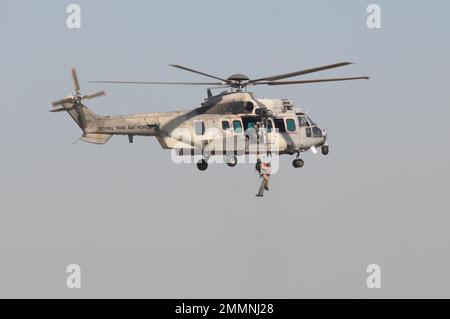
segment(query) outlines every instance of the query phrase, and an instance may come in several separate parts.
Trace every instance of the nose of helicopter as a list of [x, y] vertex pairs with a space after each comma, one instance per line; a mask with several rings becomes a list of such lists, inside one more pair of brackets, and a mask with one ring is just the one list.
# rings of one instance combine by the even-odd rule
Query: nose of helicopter
[[323, 129], [319, 127], [320, 130], [322, 134], [321, 133], [321, 137], [319, 141], [318, 142], [318, 146], [322, 146], [326, 144], [327, 139], [328, 135], [328, 129]]
[[322, 138], [321, 147], [321, 151], [323, 155], [328, 155], [329, 151], [329, 146], [327, 142], [328, 130], [329, 129], [321, 129], [322, 131]]

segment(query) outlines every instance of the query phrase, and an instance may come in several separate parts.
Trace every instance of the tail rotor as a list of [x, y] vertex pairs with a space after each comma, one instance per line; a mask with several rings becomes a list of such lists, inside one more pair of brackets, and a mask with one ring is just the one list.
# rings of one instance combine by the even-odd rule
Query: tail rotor
[[91, 128], [94, 129], [97, 115], [91, 111], [84, 105], [81, 103], [85, 100], [90, 99], [105, 95], [105, 91], [100, 91], [85, 95], [82, 96], [79, 82], [76, 71], [76, 70], [72, 68], [71, 73], [75, 89], [75, 94], [70, 94], [66, 97], [62, 99], [52, 102], [53, 107], [49, 112], [58, 112], [67, 111], [84, 132], [85, 132]]
[[[54, 112], [67, 111], [73, 108], [77, 108], [78, 109], [81, 105], [82, 101], [85, 100], [94, 98], [106, 95], [105, 91], [100, 91], [86, 95], [82, 95], [75, 67], [71, 71], [75, 89], [75, 94], [70, 95], [65, 98], [52, 102], [53, 109], [49, 112]], [[66, 104], [70, 104], [69, 106]]]

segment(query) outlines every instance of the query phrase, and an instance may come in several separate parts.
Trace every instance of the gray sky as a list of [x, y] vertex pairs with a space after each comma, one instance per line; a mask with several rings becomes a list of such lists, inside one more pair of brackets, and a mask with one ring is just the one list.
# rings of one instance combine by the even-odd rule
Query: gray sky
[[[449, 168], [449, 61], [450, 2], [446, 1], [128, 1], [5, 1], [0, 4], [0, 67], [1, 106], [0, 297], [93, 297], [208, 298], [396, 297], [449, 297], [450, 277], [448, 194]], [[84, 93], [105, 88], [107, 96], [86, 103], [97, 113], [106, 114], [163, 111], [197, 106], [207, 94], [202, 88], [180, 87], [109, 86], [85, 83], [93, 79], [183, 81], [203, 78], [166, 66], [173, 62], [223, 76], [238, 72], [258, 77], [341, 61], [351, 61], [357, 64], [318, 76], [371, 76], [369, 81], [253, 89], [257, 97], [290, 98], [323, 127], [330, 128], [330, 156], [304, 154], [305, 168], [293, 169], [289, 155], [282, 158], [282, 170], [271, 178], [271, 190], [262, 200], [254, 197], [260, 182], [250, 163], [232, 169], [224, 165], [211, 165], [206, 173], [200, 173], [194, 165], [175, 165], [154, 138], [137, 138], [131, 146], [125, 137], [114, 137], [103, 147], [75, 141], [82, 133], [66, 115], [47, 113], [52, 100], [64, 97], [72, 88], [69, 68], [76, 66]], [[66, 6], [73, 2], [82, 5], [82, 29], [73, 31], [66, 27]], [[382, 7], [382, 29], [376, 30], [366, 28], [366, 6], [374, 2]], [[82, 267], [82, 289], [66, 289], [66, 266], [75, 262]], [[366, 287], [366, 266], [373, 263], [381, 265], [382, 289], [371, 290]]]

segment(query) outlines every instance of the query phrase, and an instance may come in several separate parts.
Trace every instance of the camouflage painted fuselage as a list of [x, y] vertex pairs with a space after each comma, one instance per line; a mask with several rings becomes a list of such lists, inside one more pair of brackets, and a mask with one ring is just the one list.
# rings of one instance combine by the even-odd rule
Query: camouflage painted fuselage
[[133, 136], [155, 136], [163, 148], [170, 149], [199, 150], [216, 154], [233, 152], [239, 154], [257, 152], [257, 148], [251, 146], [264, 144], [268, 151], [273, 152], [292, 154], [307, 150], [313, 146], [323, 146], [326, 142], [326, 134], [300, 110], [295, 108], [290, 100], [282, 99], [256, 99], [251, 93], [243, 92], [225, 92], [218, 95], [209, 97], [197, 108], [191, 110], [111, 116], [98, 116], [83, 105], [78, 108], [74, 108], [70, 105], [64, 106], [72, 117], [79, 125], [84, 132], [81, 140], [98, 144], [104, 144], [114, 135], [128, 135], [131, 142]]

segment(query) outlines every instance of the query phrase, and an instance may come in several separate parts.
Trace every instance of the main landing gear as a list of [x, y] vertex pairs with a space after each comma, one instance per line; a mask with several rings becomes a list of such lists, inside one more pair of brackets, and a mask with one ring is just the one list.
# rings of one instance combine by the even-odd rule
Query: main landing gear
[[237, 160], [236, 156], [231, 156], [233, 157], [229, 157], [227, 160], [227, 165], [230, 167], [235, 167], [237, 164]]
[[298, 153], [296, 158], [297, 159], [293, 160], [292, 164], [294, 168], [300, 168], [304, 166], [304, 162], [303, 160], [299, 158], [299, 153]]
[[208, 167], [208, 164], [206, 160], [204, 159], [200, 160], [197, 164], [197, 168], [201, 171], [205, 171]]
[[[197, 167], [200, 171], [204, 171], [207, 170], [208, 166], [208, 158], [206, 157], [197, 162]], [[230, 167], [234, 167], [236, 166], [238, 161], [236, 156], [232, 156], [227, 158], [227, 165]]]
[[325, 146], [322, 146], [321, 150], [323, 155], [328, 155], [329, 153], [329, 146], [327, 145], [323, 145]]

